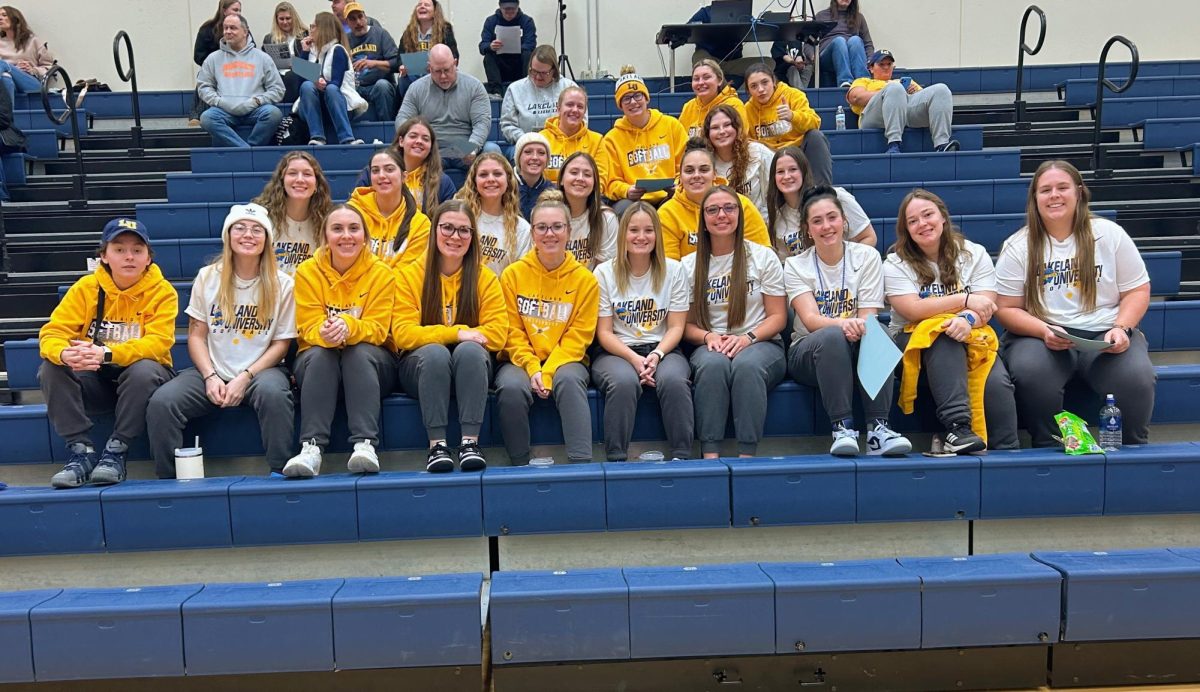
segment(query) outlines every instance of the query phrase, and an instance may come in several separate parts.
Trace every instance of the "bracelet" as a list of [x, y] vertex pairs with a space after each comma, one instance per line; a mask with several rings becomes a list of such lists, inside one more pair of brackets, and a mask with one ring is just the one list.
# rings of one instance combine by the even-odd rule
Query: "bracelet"
[[203, 378], [205, 382], [210, 379], [219, 375], [214, 371]]
[[252, 382], [253, 378], [254, 380], [255, 375], [248, 367], [241, 372], [244, 372]]
[[707, 340], [708, 336], [712, 335], [714, 333], [710, 331], [706, 331], [704, 335], [702, 337], [702, 343], [703, 345], [707, 345]]
[[665, 354], [660, 350], [656, 348], [656, 349], [652, 350], [648, 355], [653, 355], [657, 356], [660, 362], [665, 358]]

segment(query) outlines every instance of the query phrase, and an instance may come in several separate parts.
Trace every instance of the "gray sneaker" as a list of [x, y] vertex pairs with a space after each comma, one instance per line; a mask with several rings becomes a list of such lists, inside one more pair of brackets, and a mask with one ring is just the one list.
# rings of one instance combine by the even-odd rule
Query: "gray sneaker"
[[96, 465], [97, 461], [96, 453], [92, 447], [81, 443], [72, 443], [68, 448], [72, 453], [66, 465], [52, 477], [51, 484], [55, 489], [76, 488], [86, 484], [90, 479], [93, 469]]
[[116, 440], [109, 440], [96, 466], [93, 470], [90, 479], [93, 485], [110, 485], [122, 482], [126, 479], [126, 453], [129, 446]]

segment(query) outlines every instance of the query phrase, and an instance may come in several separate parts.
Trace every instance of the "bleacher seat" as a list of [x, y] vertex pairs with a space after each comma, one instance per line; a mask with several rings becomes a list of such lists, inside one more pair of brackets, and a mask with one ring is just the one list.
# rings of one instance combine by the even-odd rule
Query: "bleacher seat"
[[1148, 150], [1190, 148], [1200, 141], [1200, 117], [1180, 117], [1178, 118], [1154, 118], [1143, 121], [1143, 147]]
[[[1200, 95], [1200, 75], [1148, 76], [1143, 76], [1139, 67], [1139, 75], [1131, 87], [1122, 94], [1126, 98], [1189, 96]], [[1067, 79], [1064, 85], [1064, 105], [1076, 107], [1093, 107], [1096, 94], [1096, 76], [1079, 79]], [[1106, 79], [1123, 79], [1125, 75], [1109, 73], [1106, 69]]]

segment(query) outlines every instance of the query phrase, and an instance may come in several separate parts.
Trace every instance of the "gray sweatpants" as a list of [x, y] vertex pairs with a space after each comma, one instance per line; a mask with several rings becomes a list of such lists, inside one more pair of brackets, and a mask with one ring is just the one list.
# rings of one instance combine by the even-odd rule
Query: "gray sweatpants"
[[800, 148], [804, 153], [810, 165], [810, 171], [812, 179], [815, 185], [832, 185], [832, 157], [829, 142], [825, 134], [817, 128], [806, 132]]
[[[158, 478], [175, 478], [174, 449], [183, 446], [183, 429], [189, 421], [219, 410], [206, 396], [205, 382], [198, 370], [190, 367], [158, 389], [151, 398], [146, 411], [150, 447]], [[248, 385], [241, 405], [253, 408], [258, 418], [266, 459], [271, 470], [280, 472], [293, 453], [295, 436], [294, 404], [288, 372], [280, 367], [272, 367], [258, 373]]]
[[478, 438], [485, 413], [492, 372], [492, 357], [485, 347], [473, 342], [461, 342], [449, 348], [441, 344], [428, 344], [400, 357], [398, 368], [399, 382], [406, 393], [418, 399], [424, 425], [430, 440], [446, 440], [451, 392], [456, 400], [462, 436]]
[[[604, 417], [603, 422], [606, 456], [609, 461], [622, 461], [627, 459], [639, 402], [643, 388], [633, 367], [622, 357], [601, 350], [592, 362], [592, 377], [599, 392], [604, 395]], [[670, 451], [668, 458], [686, 459], [691, 457], [694, 434], [694, 414], [688, 361], [678, 350], [667, 354], [657, 368], [653, 390], [657, 394]]]
[[[1060, 445], [1052, 437], [1060, 433], [1053, 417], [1063, 409], [1064, 390], [1069, 381], [1078, 378], [1099, 395], [1113, 393], [1122, 412], [1123, 424], [1123, 443], [1128, 444], [1146, 444], [1149, 439], [1149, 425], [1154, 406], [1156, 374], [1149, 356], [1146, 339], [1140, 330], [1134, 330], [1128, 350], [1121, 354], [1085, 353], [1076, 350], [1052, 351], [1038, 338], [1013, 336], [1010, 332], [1002, 339], [1001, 352], [1014, 382], [1017, 406], [1035, 447], [1050, 447]], [[1089, 421], [1092, 417], [1090, 412], [1077, 412]]]
[[[945, 335], [941, 335], [921, 353], [921, 380], [927, 382], [939, 422], [948, 428], [955, 422], [972, 422], [972, 415], [967, 385], [968, 375], [965, 345]], [[1013, 385], [1002, 359], [997, 356], [984, 383], [984, 406], [989, 449], [1019, 449], [1017, 416]], [[904, 351], [912, 334], [898, 332], [895, 339], [898, 347]]]
[[929, 128], [935, 146], [944, 144], [950, 140], [953, 108], [953, 95], [945, 84], [936, 84], [926, 87], [914, 94], [908, 94], [899, 82], [889, 82], [881, 91], [871, 98], [860, 117], [860, 128], [883, 128], [887, 142], [892, 143], [901, 141], [905, 127]]
[[152, 360], [141, 359], [126, 367], [104, 366], [98, 371], [73, 372], [69, 367], [43, 361], [37, 374], [47, 409], [48, 419], [54, 431], [69, 444], [76, 443], [93, 444], [89, 434], [93, 424], [90, 415], [113, 412], [115, 420], [111, 438], [129, 445], [146, 430], [146, 404], [157, 388], [175, 375], [171, 369]]
[[[560, 415], [563, 435], [569, 462], [587, 462], [592, 460], [592, 437], [591, 414], [587, 393], [589, 377], [587, 368], [580, 362], [560, 366], [553, 376], [551, 394]], [[510, 363], [505, 363], [500, 366], [495, 383], [498, 410], [497, 414], [506, 450], [513, 465], [526, 465], [530, 456], [530, 436], [529, 411], [534, 402], [535, 396], [531, 388], [529, 375], [522, 369]]]
[[702, 346], [695, 348], [690, 358], [693, 374], [696, 429], [703, 453], [719, 453], [720, 442], [724, 439], [728, 415], [732, 403], [734, 428], [739, 454], [754, 455], [763, 433], [769, 390], [778, 385], [786, 373], [785, 355], [781, 344], [775, 341], [762, 341], [745, 348], [732, 359], [721, 353], [710, 351]]
[[798, 383], [817, 388], [831, 423], [853, 418], [853, 396], [856, 389], [862, 401], [866, 424], [875, 419], [888, 420], [891, 405], [894, 383], [890, 377], [873, 399], [869, 397], [858, 381], [856, 365], [859, 353], [859, 342], [849, 343], [840, 327], [828, 326], [811, 333], [792, 346], [788, 355], [788, 372]]
[[338, 350], [314, 346], [300, 353], [296, 358], [295, 376], [300, 392], [301, 417], [299, 440], [304, 441], [313, 440], [323, 449], [328, 445], [331, 426], [336, 410], [339, 386], [343, 389], [351, 444], [361, 441], [379, 442], [381, 399], [394, 388], [396, 373], [396, 358], [391, 352], [377, 345], [361, 343]]

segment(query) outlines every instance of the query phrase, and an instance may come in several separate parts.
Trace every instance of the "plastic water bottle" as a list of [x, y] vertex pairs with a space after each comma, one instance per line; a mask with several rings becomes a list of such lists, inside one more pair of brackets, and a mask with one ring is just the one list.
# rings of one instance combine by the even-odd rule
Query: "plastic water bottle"
[[844, 108], [839, 105], [836, 112], [835, 119], [835, 130], [846, 130], [846, 118]]
[[1099, 443], [1102, 448], [1109, 451], [1114, 451], [1122, 448], [1122, 413], [1115, 403], [1114, 394], [1107, 394], [1106, 401], [1099, 414]]

